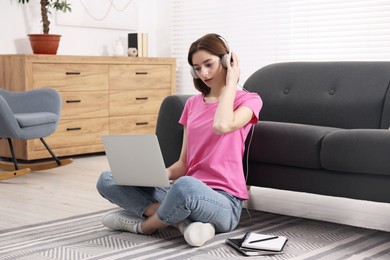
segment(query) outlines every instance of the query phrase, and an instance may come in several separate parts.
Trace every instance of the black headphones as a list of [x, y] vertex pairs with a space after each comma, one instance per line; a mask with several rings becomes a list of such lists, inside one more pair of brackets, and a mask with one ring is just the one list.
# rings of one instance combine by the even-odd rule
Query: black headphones
[[[223, 55], [221, 58], [221, 62], [224, 68], [227, 68], [226, 60], [229, 56], [230, 58], [230, 52], [231, 54], [230, 48], [227, 42], [222, 36], [218, 35], [216, 35], [223, 43], [225, 47], [226, 48], [228, 53]], [[196, 72], [194, 68], [192, 67], [191, 66], [190, 73], [194, 79], [199, 79], [199, 77]]]

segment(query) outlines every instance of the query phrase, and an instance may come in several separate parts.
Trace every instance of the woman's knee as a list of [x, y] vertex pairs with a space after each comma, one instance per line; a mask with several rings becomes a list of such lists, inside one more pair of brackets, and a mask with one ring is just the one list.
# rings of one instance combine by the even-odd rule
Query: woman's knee
[[102, 172], [98, 179], [96, 186], [97, 189], [100, 194], [103, 195], [105, 194], [108, 188], [114, 184], [112, 175], [110, 171], [104, 171], [106, 172]]
[[193, 195], [194, 193], [199, 194], [199, 188], [198, 190], [199, 185], [200, 185], [204, 184], [197, 179], [189, 176], [183, 176], [176, 180], [173, 186], [171, 187], [170, 192], [174, 193], [178, 198], [185, 198]]
[[205, 184], [197, 179], [193, 177], [188, 176], [184, 176], [182, 177], [181, 177], [175, 181], [174, 185], [172, 185], [169, 191], [170, 196], [175, 198], [175, 201], [183, 201], [181, 202], [187, 201], [199, 196], [200, 195], [202, 195], [202, 191], [203, 187]]

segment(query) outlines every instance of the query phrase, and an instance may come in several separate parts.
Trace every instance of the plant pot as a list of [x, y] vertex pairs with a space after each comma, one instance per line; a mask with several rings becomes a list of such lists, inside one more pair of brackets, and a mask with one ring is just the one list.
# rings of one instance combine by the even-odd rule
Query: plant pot
[[46, 54], [55, 55], [57, 52], [61, 35], [51, 34], [28, 34], [29, 38], [32, 49], [34, 54]]

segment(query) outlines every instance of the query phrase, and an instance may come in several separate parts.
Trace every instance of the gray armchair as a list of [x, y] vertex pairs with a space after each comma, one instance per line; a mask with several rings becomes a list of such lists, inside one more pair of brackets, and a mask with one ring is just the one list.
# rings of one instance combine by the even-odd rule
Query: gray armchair
[[[26, 174], [35, 170], [43, 170], [71, 163], [73, 159], [68, 159], [60, 161], [49, 147], [43, 138], [53, 133], [56, 129], [60, 118], [61, 110], [61, 96], [55, 89], [44, 89], [34, 90], [23, 92], [11, 92], [0, 88], [0, 139], [7, 139], [9, 146], [13, 162], [0, 161], [0, 169], [5, 170], [0, 172], [0, 180], [11, 178]], [[12, 139], [28, 140], [37, 138], [40, 139], [55, 161], [56, 163], [18, 164], [13, 148]]]

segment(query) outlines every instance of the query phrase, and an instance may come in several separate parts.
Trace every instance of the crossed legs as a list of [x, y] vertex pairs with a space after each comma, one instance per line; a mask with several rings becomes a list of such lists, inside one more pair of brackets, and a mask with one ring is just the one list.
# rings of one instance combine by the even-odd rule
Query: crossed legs
[[180, 229], [184, 234], [185, 228], [195, 222], [199, 223], [188, 230], [195, 230], [204, 229], [209, 233], [211, 227], [218, 232], [226, 232], [235, 228], [238, 223], [241, 212], [241, 201], [233, 196], [225, 192], [217, 190], [213, 190], [202, 182], [192, 177], [185, 176], [180, 178], [168, 189], [158, 188], [119, 186], [114, 184], [112, 176], [110, 172], [103, 172], [98, 181], [97, 188], [100, 194], [105, 198], [124, 209], [127, 213], [127, 219], [132, 218], [134, 223], [137, 222], [137, 228], [132, 228], [136, 233], [151, 234], [162, 228], [170, 225]]

